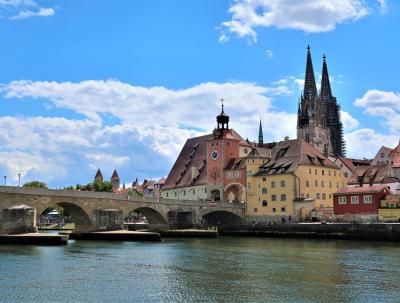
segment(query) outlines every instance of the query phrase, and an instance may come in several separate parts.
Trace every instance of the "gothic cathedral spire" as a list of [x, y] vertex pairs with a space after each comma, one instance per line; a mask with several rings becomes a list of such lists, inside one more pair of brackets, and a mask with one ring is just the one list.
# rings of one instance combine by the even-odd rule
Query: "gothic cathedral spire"
[[320, 95], [322, 100], [326, 102], [327, 101], [329, 101], [332, 97], [332, 95], [330, 83], [327, 66], [326, 60], [326, 56], [324, 54], [323, 59], [322, 77], [321, 84], [321, 88]]
[[259, 138], [258, 142], [259, 146], [262, 146], [263, 144], [263, 133], [261, 119], [260, 117], [259, 130]]
[[310, 48], [309, 44], [307, 47], [307, 54], [306, 69], [304, 87], [304, 94], [305, 98], [313, 98], [317, 96], [317, 90], [314, 73], [311, 55]]

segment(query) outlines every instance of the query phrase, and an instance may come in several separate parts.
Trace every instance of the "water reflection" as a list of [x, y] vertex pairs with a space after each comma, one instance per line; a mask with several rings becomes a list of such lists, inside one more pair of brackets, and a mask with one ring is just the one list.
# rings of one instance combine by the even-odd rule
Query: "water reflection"
[[302, 302], [373, 302], [384, 301], [393, 302], [397, 300], [400, 277], [397, 271], [400, 265], [400, 246], [395, 244], [341, 241], [320, 241], [277, 239], [222, 238], [218, 239], [205, 239], [167, 240], [161, 243], [97, 242], [75, 241], [64, 247], [42, 247], [0, 246], [0, 302], [67, 302], [74, 301], [97, 302]]

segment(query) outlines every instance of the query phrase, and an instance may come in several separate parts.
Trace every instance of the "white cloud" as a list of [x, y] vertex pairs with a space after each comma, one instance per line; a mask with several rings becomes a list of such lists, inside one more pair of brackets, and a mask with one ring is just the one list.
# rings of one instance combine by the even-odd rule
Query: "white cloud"
[[37, 16], [44, 17], [51, 16], [55, 14], [55, 10], [52, 8], [39, 8], [39, 10], [37, 11], [32, 11], [28, 10], [20, 11], [18, 14], [11, 17], [9, 19], [13, 20], [24, 19]]
[[29, 0], [0, 0], [0, 11], [5, 15], [11, 20], [24, 19], [34, 17], [46, 17], [51, 16], [55, 14], [55, 9], [51, 8], [41, 7], [37, 1]]
[[359, 126], [359, 121], [353, 117], [347, 112], [343, 111], [341, 111], [341, 120], [343, 125], [344, 131], [352, 130], [353, 129]]
[[268, 49], [266, 51], [266, 56], [271, 59], [274, 57], [274, 54], [272, 50]]
[[[263, 122], [269, 130], [265, 132], [266, 140], [279, 140], [287, 135], [294, 136], [296, 119], [295, 115], [273, 109], [272, 100], [275, 96], [290, 95], [294, 81], [288, 78], [268, 87], [246, 82], [204, 83], [186, 89], [174, 90], [163, 87], [146, 87], [136, 86], [115, 80], [99, 81], [83, 81], [78, 83], [64, 82], [47, 82], [15, 81], [1, 87], [5, 98], [0, 103], [15, 102], [19, 99], [27, 99], [31, 102], [45, 103], [49, 112], [54, 108], [67, 109], [87, 117], [82, 120], [48, 117], [0, 117], [0, 150], [5, 152], [16, 151], [36, 155], [38, 159], [57, 156], [63, 158], [58, 165], [67, 165], [69, 169], [77, 168], [75, 179], [80, 177], [81, 171], [92, 171], [98, 167], [108, 170], [115, 168], [123, 169], [133, 177], [139, 173], [148, 177], [160, 175], [162, 171], [166, 174], [187, 138], [208, 133], [215, 127], [215, 117], [220, 111], [220, 98], [225, 98], [225, 110], [231, 117], [230, 126], [234, 128], [245, 138], [256, 138], [260, 113], [263, 113]], [[107, 125], [107, 117], [112, 117], [113, 125]], [[29, 169], [30, 174], [39, 174], [36, 170]]]
[[[221, 36], [227, 37], [230, 33], [242, 38], [247, 38], [252, 42], [257, 42], [257, 34], [255, 29], [259, 27], [275, 27], [281, 29], [289, 29], [300, 30], [309, 33], [326, 32], [334, 30], [337, 24], [349, 22], [353, 22], [367, 15], [371, 12], [370, 6], [363, 0], [295, 0], [235, 0], [228, 11], [232, 14], [232, 20], [223, 22], [219, 28]], [[376, 3], [379, 1], [381, 12], [386, 6], [385, 0], [370, 0], [367, 2]]]
[[355, 104], [356, 106], [364, 108], [364, 112], [369, 115], [376, 116], [382, 118], [383, 124], [391, 133], [395, 133], [400, 131], [400, 93], [394, 92], [383, 91], [374, 89], [370, 89], [360, 98], [356, 99]]
[[362, 129], [358, 129], [352, 132], [345, 134], [344, 137], [346, 142], [347, 154], [348, 157], [357, 158], [363, 157], [372, 159], [376, 154], [381, 147], [384, 146], [394, 147], [398, 141], [398, 136], [394, 134], [385, 134], [379, 133], [372, 129], [368, 128], [364, 128]]

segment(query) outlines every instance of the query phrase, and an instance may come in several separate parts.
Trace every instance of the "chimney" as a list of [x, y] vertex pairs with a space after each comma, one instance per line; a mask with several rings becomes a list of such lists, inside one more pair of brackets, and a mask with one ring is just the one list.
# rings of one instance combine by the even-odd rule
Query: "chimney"
[[374, 179], [373, 176], [369, 176], [369, 186], [373, 186]]
[[363, 187], [363, 176], [358, 176], [358, 182], [360, 187]]

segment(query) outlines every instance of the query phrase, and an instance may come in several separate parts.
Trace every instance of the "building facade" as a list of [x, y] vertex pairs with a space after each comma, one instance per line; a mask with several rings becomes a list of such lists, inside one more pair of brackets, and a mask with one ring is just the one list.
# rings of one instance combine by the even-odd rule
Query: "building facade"
[[375, 221], [378, 217], [378, 210], [380, 207], [380, 202], [391, 192], [384, 186], [364, 186], [360, 187], [352, 188], [351, 187], [342, 189], [335, 193], [334, 194], [334, 212], [336, 219], [344, 221]]
[[306, 71], [305, 76], [304, 89], [299, 101], [297, 123], [297, 138], [304, 140], [319, 150], [322, 154], [336, 157], [345, 155], [345, 144], [343, 138], [342, 124], [340, 118], [340, 107], [336, 99], [332, 94], [325, 55], [323, 58], [321, 89], [319, 95], [317, 90], [312, 61], [310, 47], [307, 50]]
[[[326, 157], [316, 149], [303, 140], [298, 139], [266, 144], [261, 147], [254, 147], [251, 152], [246, 158], [247, 180], [247, 215], [252, 218], [264, 219], [269, 220], [277, 217], [288, 216], [299, 218], [301, 213], [308, 213], [311, 217], [311, 211], [320, 208], [333, 209], [333, 193], [346, 185], [346, 181], [339, 167], [335, 165]], [[295, 205], [308, 205], [305, 209]]]
[[204, 136], [188, 139], [182, 149], [163, 186], [160, 197], [168, 199], [199, 200], [222, 201], [237, 202], [244, 203], [246, 199], [246, 182], [244, 157], [251, 151], [251, 144], [243, 139], [234, 129], [229, 128], [229, 116], [225, 114], [223, 104], [222, 105], [222, 111], [217, 117], [217, 126], [212, 133]]

